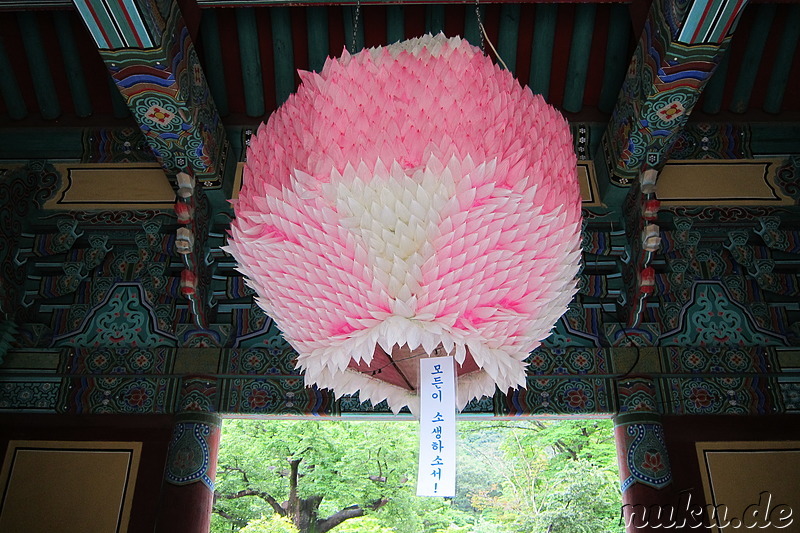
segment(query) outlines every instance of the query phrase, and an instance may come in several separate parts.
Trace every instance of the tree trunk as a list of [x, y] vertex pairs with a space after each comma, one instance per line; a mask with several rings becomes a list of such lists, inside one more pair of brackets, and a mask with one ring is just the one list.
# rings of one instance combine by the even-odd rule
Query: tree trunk
[[[319, 506], [323, 500], [324, 495], [315, 495], [308, 498], [299, 498], [298, 491], [299, 465], [303, 459], [291, 459], [290, 464], [289, 479], [289, 496], [286, 505], [286, 515], [301, 533], [325, 533], [348, 519], [363, 516], [365, 512], [364, 508], [358, 505], [354, 505], [343, 509], [324, 519], [318, 519]], [[381, 498], [365, 506], [369, 509], [377, 510], [387, 504], [389, 500], [385, 498]]]
[[317, 521], [318, 509], [323, 497], [318, 495], [303, 499], [298, 496], [298, 477], [299, 465], [303, 458], [290, 460], [289, 489], [289, 493], [287, 509], [287, 515], [301, 533], [317, 533]]

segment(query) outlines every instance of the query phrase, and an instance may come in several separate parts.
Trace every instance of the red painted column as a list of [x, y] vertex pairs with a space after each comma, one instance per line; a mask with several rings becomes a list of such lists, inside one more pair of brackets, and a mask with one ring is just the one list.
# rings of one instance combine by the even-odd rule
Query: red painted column
[[653, 381], [646, 377], [637, 376], [620, 380], [617, 384], [617, 392], [619, 403], [619, 413], [615, 418], [615, 433], [622, 494], [622, 516], [628, 532], [654, 532], [666, 529], [681, 531], [690, 522], [672, 489], [672, 471], [663, 434], [657, 392]]
[[216, 384], [213, 379], [202, 377], [184, 378], [180, 412], [176, 415], [173, 436], [169, 448], [155, 533], [208, 533], [214, 498], [214, 482], [220, 438], [221, 420], [216, 411]]

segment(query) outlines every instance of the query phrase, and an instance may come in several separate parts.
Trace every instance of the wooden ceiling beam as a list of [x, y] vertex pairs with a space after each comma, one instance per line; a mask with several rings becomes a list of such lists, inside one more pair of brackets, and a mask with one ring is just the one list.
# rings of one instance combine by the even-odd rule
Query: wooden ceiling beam
[[544, 99], [548, 100], [549, 95], [550, 77], [552, 69], [553, 45], [555, 41], [557, 14], [557, 6], [552, 4], [542, 4], [536, 6], [530, 74], [528, 85], [535, 94], [541, 94]]
[[82, 118], [90, 116], [93, 110], [87, 87], [83, 66], [73, 33], [68, 12], [62, 12], [53, 13], [55, 27], [72, 99], [75, 115]]
[[[205, 59], [205, 63], [209, 69], [223, 69], [223, 61], [221, 43], [216, 10], [209, 10], [204, 13], [201, 21], [203, 49]], [[228, 99], [228, 94], [224, 75], [210, 75], [207, 79], [211, 93], [221, 117], [227, 116], [229, 112]]]
[[440, 4], [428, 4], [425, 9], [425, 31], [434, 35], [444, 31], [445, 21], [445, 12], [444, 5]]
[[365, 46], [365, 40], [364, 23], [361, 19], [356, 26], [357, 17], [363, 19], [363, 14], [359, 12], [356, 6], [350, 5], [342, 8], [344, 29], [345, 45], [348, 51], [352, 54], [362, 50]]
[[401, 41], [405, 39], [405, 11], [403, 5], [392, 5], [387, 7], [386, 16], [386, 23], [387, 43], [391, 44]]
[[192, 175], [206, 187], [219, 187], [224, 174], [226, 135], [181, 11], [176, 1], [158, 4], [132, 3], [119, 0], [75, 0], [76, 6], [92, 36], [118, 90], [143, 133], [150, 147], [167, 174], [172, 175], [182, 172]]
[[498, 55], [505, 64], [510, 72], [516, 75], [517, 51], [521, 10], [521, 4], [505, 4], [501, 7], [500, 14], [500, 23], [498, 36], [497, 49]]
[[721, 112], [724, 93], [727, 82], [731, 55], [728, 49], [723, 55], [711, 79], [707, 84], [704, 93], [703, 104], [702, 108], [703, 112], [712, 115]]
[[30, 12], [19, 12], [17, 16], [19, 23], [25, 52], [34, 86], [35, 93], [42, 117], [47, 120], [58, 118], [61, 114], [61, 108], [58, 100], [58, 96], [50, 69], [46, 49], [43, 44], [40, 31], [34, 13]]
[[274, 78], [276, 97], [276, 105], [281, 106], [295, 89], [295, 82], [294, 55], [291, 31], [291, 20], [288, 8], [281, 7], [270, 10], [274, 64]]
[[3, 98], [7, 112], [12, 120], [20, 120], [25, 118], [28, 114], [27, 108], [11, 64], [6, 52], [2, 39], [0, 39], [0, 93]]
[[740, 74], [734, 89], [730, 109], [733, 113], [743, 113], [747, 111], [750, 99], [759, 71], [760, 65], [775, 15], [776, 9], [776, 4], [762, 4], [757, 6], [754, 25], [749, 38], [741, 66]]
[[324, 64], [330, 53], [328, 11], [326, 8], [319, 6], [308, 7], [307, 16], [308, 60], [309, 70], [317, 72], [321, 71]]
[[626, 66], [630, 61], [628, 48], [631, 31], [631, 27], [626, 6], [622, 5], [616, 5], [611, 8], [610, 22], [605, 58], [604, 73], [598, 106], [600, 110], [606, 113], [610, 113], [616, 103], [620, 88], [625, 76]]
[[599, 176], [598, 183], [604, 203], [613, 209], [620, 209], [630, 186], [645, 169], [659, 170], [665, 164], [670, 150], [729, 45], [738, 20], [747, 1], [722, 0], [709, 9], [709, 4], [700, 0], [681, 2], [677, 0], [655, 0], [651, 7], [608, 128], [602, 138], [601, 146], [594, 157]]
[[791, 70], [800, 35], [800, 5], [793, 5], [790, 10], [776, 54], [773, 70], [771, 74], [764, 103], [763, 110], [769, 113], [780, 113], [785, 91], [788, 84]]
[[593, 35], [596, 6], [591, 4], [581, 4], [576, 7], [575, 24], [573, 28], [572, 40], [567, 70], [566, 84], [562, 106], [565, 111], [575, 113], [580, 112], [582, 108]]
[[[236, 10], [237, 29], [239, 44], [239, 50], [246, 112], [249, 117], [262, 117], [266, 113], [261, 62], [260, 58], [258, 29], [255, 12], [250, 8]], [[276, 65], [279, 57], [276, 50]], [[275, 17], [279, 15], [276, 9]]]

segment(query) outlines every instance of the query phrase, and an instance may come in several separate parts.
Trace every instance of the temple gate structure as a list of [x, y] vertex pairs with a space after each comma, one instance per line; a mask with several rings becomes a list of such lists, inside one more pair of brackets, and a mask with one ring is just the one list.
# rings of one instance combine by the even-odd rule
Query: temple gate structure
[[[663, 530], [650, 511], [675, 509], [675, 531], [709, 520], [705, 506], [724, 505], [775, 522], [781, 517], [754, 507], [763, 491], [794, 510], [794, 526], [800, 527], [800, 170], [800, 3], [747, 0], [645, 0], [569, 2], [417, 2], [284, 0], [11, 0], [0, 3], [0, 371], [0, 531], [68, 531], [65, 520], [83, 523], [81, 531], [200, 533], [208, 530], [222, 415], [341, 417], [390, 414], [388, 407], [306, 386], [293, 361], [296, 355], [258, 305], [224, 247], [241, 179], [246, 146], [254, 128], [291, 94], [299, 80], [295, 69], [319, 70], [326, 57], [440, 30], [485, 47], [478, 20], [510, 71], [568, 117], [578, 158], [584, 221], [579, 292], [550, 335], [529, 357], [527, 386], [472, 401], [462, 417], [613, 417], [629, 531]], [[51, 507], [42, 507], [43, 485], [52, 490]], [[636, 529], [646, 509], [650, 525]]]

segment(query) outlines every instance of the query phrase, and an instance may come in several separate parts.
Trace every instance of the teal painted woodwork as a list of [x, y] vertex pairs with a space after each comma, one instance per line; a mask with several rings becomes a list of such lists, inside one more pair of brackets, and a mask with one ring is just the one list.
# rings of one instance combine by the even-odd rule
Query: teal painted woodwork
[[281, 7], [270, 10], [274, 64], [276, 103], [279, 107], [295, 89], [294, 76], [294, 55], [291, 34], [291, 22], [288, 8]]
[[[160, 45], [161, 31], [160, 23], [155, 23], [163, 14], [159, 13], [156, 18], [148, 11], [155, 8], [145, 3], [137, 4], [129, 1], [123, 2], [106, 2], [99, 0], [75, 0], [75, 6], [99, 48], [107, 50], [126, 48], [148, 48]], [[154, 24], [154, 28], [147, 29], [145, 21], [148, 17]]]
[[762, 56], [777, 7], [773, 4], [760, 4], [758, 8], [754, 24], [742, 62], [740, 74], [734, 89], [730, 110], [736, 113], [742, 113], [747, 110], [753, 87], [756, 81]]
[[61, 115], [61, 111], [54, 82], [48, 64], [47, 58], [36, 19], [32, 12], [21, 12], [17, 14], [33, 83], [35, 92], [43, 119], [55, 119]]
[[766, 155], [777, 154], [800, 154], [800, 124], [794, 123], [790, 123], [782, 125], [765, 123], [754, 123], [749, 126], [752, 137], [751, 146], [754, 154], [762, 154]]
[[[135, 4], [127, 2], [103, 2], [102, 5], [107, 7], [109, 11], [109, 15], [113, 18], [113, 25], [121, 34], [126, 47], [138, 47], [147, 48], [159, 45], [160, 32], [156, 32], [157, 39], [153, 40], [145, 26], [140, 9], [145, 10], [152, 8], [146, 4], [139, 6], [133, 7]], [[99, 12], [97, 0], [94, 3], [94, 13]]]
[[707, 84], [704, 93], [704, 100], [702, 108], [705, 113], [712, 114], [718, 113], [722, 107], [722, 101], [725, 88], [727, 81], [730, 58], [730, 53], [725, 52], [719, 64], [714, 71], [710, 80]]
[[[134, 116], [152, 152], [168, 174], [174, 174], [188, 168], [207, 187], [221, 186], [223, 153], [226, 144], [224, 131], [190, 35], [189, 29], [183, 22], [177, 4], [172, 4], [170, 15], [164, 18], [171, 24], [165, 28], [162, 45], [156, 48], [129, 48], [117, 50], [101, 50], [100, 54], [107, 67], [118, 90], [125, 98], [125, 104]], [[116, 103], [116, 113], [121, 115], [124, 109]]]
[[314, 6], [307, 9], [308, 49], [308, 58], [309, 70], [319, 72], [324, 64], [329, 54], [328, 12], [326, 8]]
[[484, 19], [485, 11], [485, 6], [466, 7], [465, 20], [464, 37], [468, 42], [474, 46], [483, 47], [483, 40], [479, 22]]
[[[730, 36], [720, 43], [697, 43], [690, 46], [674, 40], [671, 14], [675, 6], [671, 0], [656, 0], [645, 23], [646, 30], [642, 33], [632, 59], [608, 128], [602, 139], [602, 149], [598, 151], [598, 165], [607, 167], [606, 176], [620, 185], [628, 185], [645, 169], [661, 169], [702, 92], [730, 43]], [[736, 9], [720, 11], [728, 14], [730, 25], [734, 23], [743, 5], [732, 0], [725, 0], [735, 5]], [[566, 97], [573, 93], [568, 86], [566, 91], [564, 109], [573, 110]], [[726, 21], [714, 20], [714, 28]], [[695, 4], [691, 4], [686, 9], [695, 10]], [[703, 0], [697, 0], [699, 6]]]
[[596, 6], [592, 4], [581, 4], [576, 7], [575, 26], [573, 30], [572, 42], [568, 64], [565, 90], [562, 107], [569, 112], [579, 112], [582, 108], [594, 25]]
[[61, 345], [79, 347], [130, 347], [148, 347], [175, 346], [175, 339], [170, 337], [169, 333], [159, 330], [152, 304], [148, 301], [147, 296], [141, 285], [121, 283], [113, 286], [96, 306], [88, 310], [83, 326], [69, 335], [58, 339]]
[[[266, 113], [265, 105], [262, 72], [260, 60], [257, 23], [254, 10], [250, 8], [235, 11], [238, 31], [242, 77], [247, 115], [251, 117], [261, 117]], [[275, 21], [273, 16], [273, 39], [276, 47], [283, 44], [282, 35], [275, 35]], [[281, 55], [276, 52], [276, 86], [282, 78], [277, 71], [279, 60]], [[285, 8], [278, 8], [273, 11], [273, 15], [280, 11], [285, 11]], [[289, 39], [289, 49], [291, 49], [291, 39]], [[288, 23], [284, 26], [288, 30]]]
[[391, 44], [405, 39], [405, 29], [404, 20], [405, 14], [403, 5], [391, 5], [386, 8], [387, 44]]
[[342, 7], [343, 16], [343, 20], [345, 43], [347, 49], [351, 54], [364, 49], [364, 24], [362, 14], [359, 7]]
[[74, 38], [67, 12], [56, 12], [54, 16], [54, 22], [72, 99], [75, 114], [80, 117], [87, 117], [92, 114], [92, 106], [88, 95], [84, 72], [79, 53]]
[[[215, 10], [205, 10], [201, 22], [201, 31], [205, 60], [207, 80], [212, 97], [221, 116], [225, 116], [229, 114], [228, 97], [224, 73], [222, 72], [223, 64], [217, 14]], [[211, 72], [212, 68], [218, 72]]]
[[521, 4], [503, 4], [500, 13], [500, 24], [497, 48], [498, 54], [510, 72], [516, 73], [517, 51], [517, 46], [519, 31], [519, 27], [521, 8]]
[[769, 81], [763, 107], [764, 111], [771, 113], [779, 113], [782, 105], [785, 92], [789, 79], [790, 72], [800, 36], [800, 4], [791, 6], [783, 33], [778, 47], [772, 72]]
[[620, 4], [616, 4], [611, 7], [611, 11], [606, 49], [605, 64], [601, 92], [598, 106], [601, 111], [608, 113], [612, 111], [617, 99], [626, 71], [625, 64], [629, 58], [628, 47], [630, 36], [630, 29], [631, 23], [629, 19], [627, 6]]
[[[114, 27], [114, 25], [109, 15], [104, 8], [102, 8], [93, 13], [90, 0], [82, 0], [74, 2], [76, 7], [99, 49], [111, 49], [122, 48], [125, 44], [123, 40]], [[104, 34], [105, 28], [113, 30]]]
[[82, 138], [82, 130], [75, 128], [41, 129], [25, 128], [11, 129], [5, 128], [0, 130], [0, 159], [12, 160], [41, 159], [80, 159], [83, 151]]
[[426, 33], [430, 33], [434, 35], [444, 31], [445, 17], [445, 6], [440, 4], [432, 4], [426, 6], [425, 15], [425, 19]]
[[0, 90], [8, 115], [14, 120], [21, 120], [27, 116], [27, 108], [13, 71], [12, 67], [7, 55], [2, 39], [0, 39]]
[[528, 85], [534, 93], [541, 94], [546, 100], [549, 96], [550, 76], [552, 63], [553, 45], [555, 37], [558, 5], [554, 4], [537, 4], [536, 8], [530, 74]]
[[130, 111], [113, 78], [109, 74], [108, 81], [108, 85], [112, 104], [113, 114], [115, 118], [125, 118], [130, 116]]

